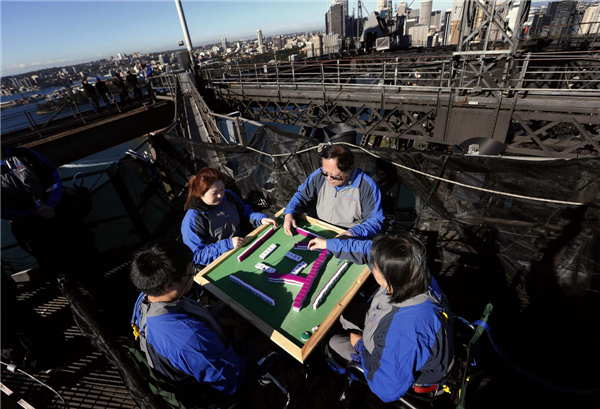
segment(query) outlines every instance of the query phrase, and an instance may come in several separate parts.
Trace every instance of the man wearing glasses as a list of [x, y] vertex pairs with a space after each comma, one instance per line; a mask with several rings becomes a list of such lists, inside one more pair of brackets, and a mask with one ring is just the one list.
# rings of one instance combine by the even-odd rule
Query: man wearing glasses
[[[220, 323], [225, 324], [224, 320], [217, 318], [203, 307], [191, 296], [196, 272], [192, 262], [193, 255], [188, 247], [180, 242], [161, 240], [149, 244], [135, 255], [132, 264], [130, 277], [133, 283], [141, 292], [135, 306], [131, 322], [136, 340], [140, 339], [140, 348], [144, 352], [149, 364], [161, 380], [174, 388], [179, 399], [185, 398], [186, 391], [194, 391], [189, 385], [197, 382], [210, 386], [223, 395], [231, 395], [239, 389], [246, 371], [247, 364], [242, 352], [238, 355]], [[237, 334], [234, 329], [233, 336], [239, 338], [243, 334]]]
[[349, 230], [337, 236], [348, 236], [358, 238], [372, 238], [381, 231], [384, 219], [381, 203], [381, 196], [380, 191], [375, 181], [361, 170], [354, 167], [354, 158], [352, 152], [343, 145], [326, 146], [322, 154], [322, 167], [311, 174], [308, 178], [298, 189], [288, 204], [284, 212], [284, 230], [289, 236], [293, 235], [293, 231], [297, 226], [295, 216], [305, 212], [310, 204], [316, 204], [316, 214], [319, 219], [331, 224], [342, 227]]

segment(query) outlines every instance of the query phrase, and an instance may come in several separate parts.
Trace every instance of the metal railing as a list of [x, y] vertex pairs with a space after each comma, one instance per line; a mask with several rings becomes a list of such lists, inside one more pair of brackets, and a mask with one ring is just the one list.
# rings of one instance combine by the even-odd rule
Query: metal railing
[[[83, 124], [87, 124], [85, 116], [94, 112], [90, 102], [86, 101], [82, 102], [77, 102], [68, 100], [55, 110], [48, 112], [38, 114], [41, 106], [32, 104], [32, 109], [27, 109], [17, 110], [13, 113], [11, 108], [3, 110], [1, 118], [2, 128], [2, 134], [13, 132], [28, 128], [41, 136], [50, 124], [59, 120], [71, 117]], [[155, 77], [151, 80], [159, 85], [153, 85], [154, 93], [168, 93], [173, 86], [165, 81], [160, 77]], [[107, 95], [109, 99], [114, 101], [117, 108], [117, 112], [121, 113], [122, 102], [118, 93], [109, 92]], [[96, 104], [101, 107], [106, 107], [106, 105], [100, 96], [96, 94]], [[148, 94], [147, 85], [142, 85], [142, 90], [146, 89], [146, 95]]]
[[415, 91], [461, 90], [497, 91], [502, 90], [525, 90], [548, 94], [548, 89], [571, 90], [575, 88], [579, 91], [589, 90], [597, 92], [600, 88], [597, 78], [600, 74], [600, 53], [579, 52], [563, 53], [558, 52], [550, 54], [529, 54], [495, 66], [497, 61], [474, 59], [453, 60], [450, 56], [440, 56], [434, 60], [430, 57], [383, 60], [372, 62], [362, 59], [270, 64], [249, 66], [237, 66], [226, 68], [210, 68], [203, 71], [210, 84], [215, 88], [239, 88], [243, 95], [246, 89], [267, 87], [280, 89], [320, 87], [363, 90], [379, 90], [383, 87], [413, 87]]

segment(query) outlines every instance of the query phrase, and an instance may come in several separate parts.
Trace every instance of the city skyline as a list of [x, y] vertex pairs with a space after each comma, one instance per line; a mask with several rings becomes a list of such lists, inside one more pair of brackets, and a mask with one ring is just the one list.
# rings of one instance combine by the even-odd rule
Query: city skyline
[[[94, 2], [90, 1], [4, 1], [0, 3], [1, 36], [2, 51], [1, 76], [17, 75], [46, 68], [68, 66], [115, 56], [119, 53], [130, 54], [137, 51], [143, 53], [164, 51], [178, 49], [177, 42], [184, 38], [173, 1]], [[275, 2], [265, 1], [252, 1], [236, 2], [182, 1], [189, 31], [194, 47], [221, 42], [223, 36], [229, 41], [256, 38], [256, 30], [261, 30], [266, 37], [297, 32], [323, 30], [324, 26], [324, 16], [331, 1], [308, 1], [280, 0]], [[443, 10], [452, 6], [452, 1], [433, 1], [433, 9]], [[377, 0], [362, 2], [369, 12], [376, 10]], [[349, 0], [349, 11], [356, 7], [356, 1]], [[411, 8], [419, 8], [421, 1], [414, 1]], [[284, 23], [289, 16], [293, 16], [293, 23]], [[65, 19], [70, 23], [64, 24]]]

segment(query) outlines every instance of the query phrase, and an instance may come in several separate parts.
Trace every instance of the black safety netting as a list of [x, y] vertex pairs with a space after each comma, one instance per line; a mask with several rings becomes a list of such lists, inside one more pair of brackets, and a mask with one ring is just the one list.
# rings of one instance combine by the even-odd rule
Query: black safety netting
[[[458, 155], [444, 152], [400, 151], [384, 148], [368, 149], [369, 154], [358, 147], [353, 147], [356, 164], [376, 180], [382, 191], [387, 233], [409, 229], [426, 243], [433, 272], [449, 294], [454, 306], [460, 314], [476, 319], [488, 301], [496, 306], [493, 318], [495, 339], [513, 359], [530, 372], [549, 375], [550, 380], [584, 389], [597, 386], [600, 376], [572, 376], [600, 363], [600, 330], [596, 324], [600, 316], [600, 159], [542, 160]], [[172, 167], [174, 163], [181, 163], [190, 175], [206, 165], [219, 168], [233, 180], [228, 185], [257, 210], [267, 209], [274, 214], [284, 208], [301, 183], [321, 165], [318, 149], [296, 153], [319, 145], [318, 141], [280, 130], [267, 124], [255, 132], [248, 146], [203, 143], [161, 134], [154, 135], [149, 142], [157, 148], [158, 167]], [[515, 197], [496, 192], [584, 204], [569, 205]], [[488, 192], [433, 179], [429, 175], [492, 191]], [[586, 350], [586, 360], [574, 359], [575, 350]], [[267, 155], [284, 154], [275, 158]]]

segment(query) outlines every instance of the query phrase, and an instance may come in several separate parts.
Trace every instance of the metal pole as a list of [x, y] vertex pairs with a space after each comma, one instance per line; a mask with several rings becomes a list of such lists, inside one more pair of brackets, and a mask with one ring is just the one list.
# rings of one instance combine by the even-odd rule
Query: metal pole
[[78, 112], [84, 124], [86, 124], [87, 123], [83, 117], [83, 116], [81, 112], [77, 103], [74, 103], [76, 108], [77, 108], [77, 112]]
[[32, 118], [27, 111], [23, 111], [31, 126], [31, 129], [36, 131], [41, 138], [42, 136], [42, 134], [41, 134]]
[[196, 66], [193, 53], [193, 48], [188, 29], [184, 14], [180, 0], [175, 0], [175, 2], [177, 9], [182, 28], [187, 48], [190, 56], [192, 71], [195, 72]]
[[326, 103], [326, 94], [325, 85], [325, 81], [324, 68], [322, 63], [321, 65], [322, 80], [323, 94], [323, 103]]
[[292, 72], [293, 78], [293, 82], [294, 86], [296, 85], [295, 78], [294, 62], [292, 60], [291, 65]]

